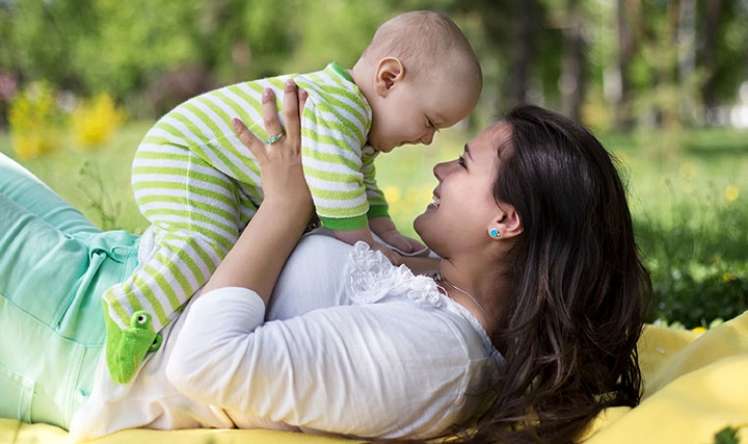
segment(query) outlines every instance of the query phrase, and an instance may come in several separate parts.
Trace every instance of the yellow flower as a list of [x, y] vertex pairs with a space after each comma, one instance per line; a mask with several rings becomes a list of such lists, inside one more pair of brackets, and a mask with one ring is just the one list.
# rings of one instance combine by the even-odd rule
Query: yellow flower
[[691, 331], [692, 332], [699, 334], [702, 334], [707, 331], [706, 330], [703, 326], [699, 326], [699, 327], [692, 328]]
[[386, 186], [383, 191], [386, 199], [389, 205], [395, 205], [400, 201], [401, 197], [401, 193], [399, 188], [394, 186]]
[[45, 83], [39, 82], [31, 84], [20, 93], [11, 103], [9, 111], [9, 118], [12, 146], [19, 157], [25, 160], [40, 156], [56, 148], [60, 139], [60, 132], [61, 114], [56, 103], [54, 90]]
[[42, 131], [35, 133], [14, 133], [11, 138], [11, 142], [14, 150], [20, 159], [27, 160], [38, 157], [47, 152], [51, 151], [54, 147], [51, 138], [46, 137]]
[[96, 95], [93, 99], [81, 102], [72, 112], [72, 128], [77, 141], [82, 149], [94, 149], [107, 141], [124, 120], [124, 114], [121, 110], [117, 108], [112, 98], [107, 93]]
[[728, 283], [734, 281], [736, 278], [736, 276], [732, 273], [728, 271], [725, 271], [722, 276], [722, 280], [724, 283]]
[[727, 203], [731, 203], [736, 200], [739, 196], [739, 189], [737, 186], [733, 185], [729, 185], [725, 188], [724, 193], [724, 197]]

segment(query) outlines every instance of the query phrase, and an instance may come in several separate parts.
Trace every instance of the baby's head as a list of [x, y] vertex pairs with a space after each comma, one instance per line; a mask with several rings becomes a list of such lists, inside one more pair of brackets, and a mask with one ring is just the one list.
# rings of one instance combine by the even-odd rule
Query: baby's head
[[464, 35], [454, 22], [444, 14], [430, 11], [413, 11], [396, 16], [379, 27], [370, 43], [352, 70], [353, 78], [371, 105], [373, 113], [373, 121], [368, 141], [377, 151], [388, 152], [402, 144], [430, 144], [436, 130], [452, 126], [467, 116], [475, 107], [482, 88], [482, 77], [480, 65], [472, 48]]

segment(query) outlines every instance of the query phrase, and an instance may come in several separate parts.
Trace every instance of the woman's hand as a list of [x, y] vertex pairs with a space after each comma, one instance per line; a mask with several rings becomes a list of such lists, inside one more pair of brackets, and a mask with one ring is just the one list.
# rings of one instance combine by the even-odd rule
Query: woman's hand
[[235, 132], [241, 141], [252, 153], [257, 160], [260, 169], [263, 193], [263, 205], [278, 204], [290, 207], [300, 216], [311, 216], [312, 202], [310, 193], [303, 175], [301, 156], [300, 114], [307, 97], [306, 91], [298, 91], [293, 81], [289, 80], [286, 84], [284, 93], [283, 110], [286, 123], [285, 133], [280, 123], [275, 106], [275, 96], [272, 90], [266, 88], [262, 98], [264, 123], [267, 134], [281, 136], [276, 142], [264, 143], [251, 133], [241, 120], [234, 118], [233, 123]]
[[[237, 242], [227, 254], [203, 289], [204, 293], [223, 287], [242, 287], [255, 291], [267, 306], [278, 276], [288, 257], [302, 235], [312, 212], [313, 204], [302, 172], [301, 161], [300, 110], [303, 106], [305, 94], [297, 92], [296, 84], [288, 83], [284, 92], [283, 110], [286, 121], [286, 134], [272, 143], [261, 143], [238, 118], [234, 120], [235, 130], [240, 140], [255, 156], [260, 165], [264, 198], [257, 212], [244, 229]], [[274, 97], [271, 92], [263, 96], [263, 116], [267, 134], [278, 134], [282, 131], [275, 106]]]

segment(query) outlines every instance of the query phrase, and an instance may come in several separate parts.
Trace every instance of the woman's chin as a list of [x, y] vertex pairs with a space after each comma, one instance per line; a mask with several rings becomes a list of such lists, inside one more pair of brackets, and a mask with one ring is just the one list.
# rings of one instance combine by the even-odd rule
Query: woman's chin
[[430, 215], [431, 211], [428, 207], [425, 211], [416, 217], [413, 222], [413, 227], [415, 231], [426, 245], [431, 249], [431, 245], [429, 245], [429, 231], [427, 227], [427, 220]]

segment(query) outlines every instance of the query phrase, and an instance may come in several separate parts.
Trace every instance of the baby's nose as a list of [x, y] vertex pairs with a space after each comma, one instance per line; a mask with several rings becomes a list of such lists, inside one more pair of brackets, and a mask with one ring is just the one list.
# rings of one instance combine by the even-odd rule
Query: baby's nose
[[429, 145], [432, 143], [434, 135], [434, 133], [433, 131], [429, 131], [428, 133], [421, 138], [421, 143], [425, 145]]

